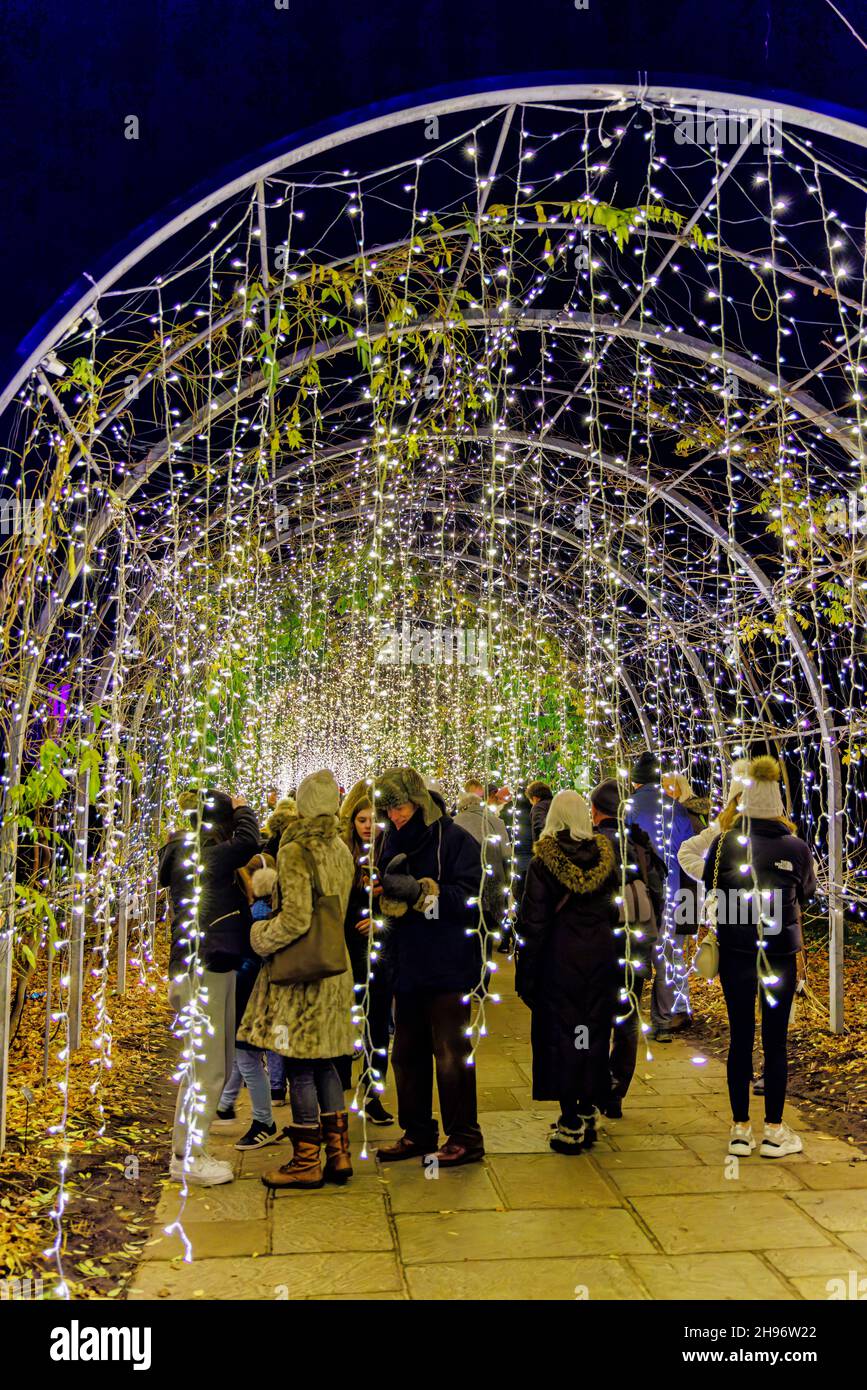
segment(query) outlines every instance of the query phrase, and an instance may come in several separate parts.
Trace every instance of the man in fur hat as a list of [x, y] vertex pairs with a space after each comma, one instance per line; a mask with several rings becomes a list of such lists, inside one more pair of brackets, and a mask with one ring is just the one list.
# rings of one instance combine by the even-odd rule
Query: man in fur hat
[[[449, 1167], [479, 1161], [485, 1152], [478, 1119], [474, 1068], [468, 1066], [470, 1013], [469, 994], [482, 978], [482, 955], [477, 925], [483, 871], [479, 843], [446, 814], [442, 797], [429, 789], [415, 768], [403, 767], [386, 770], [376, 784], [376, 808], [386, 813], [389, 823], [379, 856], [383, 888], [380, 909], [390, 929], [390, 952], [394, 964], [395, 1036], [392, 1056], [398, 1096], [398, 1118], [404, 1133], [396, 1143], [377, 1150], [380, 1160], [396, 1161], [435, 1154], [438, 1166]], [[433, 1114], [433, 1082], [434, 1068], [446, 1142], [438, 1148], [438, 1126]]]

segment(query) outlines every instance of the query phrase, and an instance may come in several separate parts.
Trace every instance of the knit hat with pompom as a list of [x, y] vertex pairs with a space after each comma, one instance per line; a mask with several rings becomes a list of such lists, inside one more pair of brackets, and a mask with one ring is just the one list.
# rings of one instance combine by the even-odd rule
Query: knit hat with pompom
[[778, 761], [770, 756], [761, 756], [750, 762], [745, 776], [740, 779], [743, 783], [743, 789], [738, 806], [739, 813], [754, 818], [774, 819], [785, 816], [780, 787], [781, 771]]

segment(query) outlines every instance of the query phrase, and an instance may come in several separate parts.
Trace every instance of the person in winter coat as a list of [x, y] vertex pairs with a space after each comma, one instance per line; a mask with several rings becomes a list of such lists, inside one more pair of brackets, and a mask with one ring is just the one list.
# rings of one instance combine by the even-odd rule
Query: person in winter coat
[[235, 975], [249, 951], [250, 906], [236, 873], [258, 848], [259, 832], [258, 821], [243, 797], [231, 797], [222, 791], [188, 792], [180, 798], [181, 809], [189, 813], [192, 832], [175, 831], [159, 852], [158, 883], [168, 890], [171, 928], [169, 1001], [196, 1037], [196, 1051], [205, 1055], [183, 1066], [175, 1111], [171, 1179], [204, 1186], [233, 1181], [232, 1166], [213, 1158], [204, 1148], [223, 1088], [233, 1067], [235, 1043]]
[[755, 1025], [755, 996], [760, 985], [765, 1121], [760, 1156], [774, 1158], [802, 1152], [802, 1141], [782, 1120], [787, 1086], [787, 1031], [803, 945], [801, 918], [803, 905], [816, 893], [817, 881], [811, 852], [785, 814], [780, 789], [780, 765], [773, 757], [759, 757], [750, 763], [733, 824], [710, 844], [704, 866], [704, 888], [715, 895], [720, 977], [731, 1031], [726, 1073], [733, 1119], [728, 1153], [747, 1157], [755, 1146], [749, 1110]]
[[690, 1023], [687, 969], [684, 959], [682, 925], [675, 920], [679, 897], [680, 880], [677, 857], [680, 845], [693, 834], [692, 822], [682, 805], [664, 793], [660, 785], [661, 772], [658, 760], [652, 752], [645, 752], [636, 761], [632, 770], [633, 791], [627, 817], [630, 824], [637, 825], [648, 835], [658, 856], [664, 861], [668, 872], [665, 907], [658, 937], [652, 952], [654, 976], [651, 998], [651, 1019], [654, 1040], [661, 1043], [671, 1042], [673, 1031]]
[[710, 845], [715, 842], [722, 828], [730, 829], [737, 813], [736, 809], [746, 785], [749, 774], [749, 759], [739, 759], [732, 765], [727, 803], [720, 815], [694, 835], [683, 842], [678, 851], [678, 861], [681, 873], [699, 884], [703, 883], [705, 862]]
[[[379, 1160], [396, 1161], [435, 1154], [438, 1169], [480, 1161], [485, 1151], [478, 1123], [475, 1072], [468, 1064], [471, 1009], [468, 997], [482, 977], [482, 956], [478, 926], [478, 901], [483, 884], [480, 845], [445, 814], [441, 800], [431, 793], [415, 768], [403, 767], [386, 770], [377, 781], [376, 804], [390, 819], [378, 861], [384, 887], [379, 907], [389, 927], [389, 947], [394, 965], [395, 1033], [392, 1058], [398, 1095], [398, 1119], [404, 1133], [395, 1144], [378, 1148]], [[446, 1143], [438, 1149], [438, 1127], [432, 1111], [434, 1070]]]
[[661, 783], [663, 791], [682, 806], [688, 815], [694, 831], [698, 833], [708, 825], [710, 806], [709, 798], [697, 796], [685, 774], [676, 772], [662, 774]]
[[[353, 973], [356, 1000], [363, 1013], [362, 1079], [364, 1086], [364, 1112], [369, 1122], [380, 1125], [393, 1124], [394, 1117], [385, 1108], [381, 1099], [387, 1073], [393, 991], [392, 964], [382, 934], [371, 936], [375, 918], [371, 916], [371, 880], [373, 884], [373, 898], [375, 905], [382, 891], [375, 865], [384, 834], [375, 824], [372, 783], [362, 779], [349, 790], [340, 808], [340, 834], [352, 855], [355, 869], [345, 920], [345, 936]], [[351, 1090], [351, 1058], [339, 1058], [337, 1064], [344, 1090]]]
[[531, 809], [530, 818], [532, 838], [534, 844], [541, 836], [554, 793], [549, 785], [542, 781], [533, 781], [527, 786], [526, 793]]
[[297, 818], [298, 812], [295, 800], [291, 797], [285, 797], [277, 801], [262, 829], [263, 839], [262, 852], [276, 859], [283, 832], [293, 819]]
[[625, 791], [616, 780], [610, 779], [599, 784], [591, 794], [591, 817], [595, 830], [609, 839], [615, 852], [620, 883], [618, 896], [626, 898], [625, 886], [641, 880], [646, 888], [651, 916], [647, 922], [619, 925], [617, 929], [619, 959], [625, 963], [618, 965], [618, 1003], [613, 1025], [609, 1063], [612, 1089], [603, 1112], [610, 1118], [622, 1118], [622, 1105], [635, 1071], [641, 1024], [640, 1012], [644, 985], [651, 977], [651, 953], [662, 917], [665, 895], [666, 867], [655, 851], [649, 837], [637, 826], [624, 824]]
[[507, 902], [509, 861], [509, 837], [505, 824], [477, 794], [466, 794], [459, 799], [454, 823], [469, 833], [481, 847], [483, 869], [485, 877], [481, 901], [485, 937], [496, 935], [498, 939]]
[[[308, 983], [288, 984], [271, 983], [271, 956], [310, 930], [314, 906], [314, 875], [319, 895], [338, 898], [340, 914], [345, 917], [354, 871], [352, 856], [338, 834], [339, 787], [329, 770], [310, 774], [297, 789], [298, 817], [284, 829], [277, 859], [281, 909], [274, 917], [254, 924], [250, 937], [254, 950], [264, 959], [237, 1037], [256, 1046], [273, 1048], [286, 1057], [293, 1122], [289, 1129], [294, 1151], [291, 1162], [263, 1176], [263, 1183], [271, 1189], [305, 1190], [322, 1187], [324, 1181], [346, 1182], [352, 1175], [347, 1116], [339, 1077], [331, 1058], [352, 1053], [355, 1035], [352, 1020], [353, 984], [348, 953], [345, 972]], [[320, 1163], [323, 1141], [327, 1152], [325, 1170]]]
[[[274, 1122], [264, 1050], [237, 1040], [233, 1068], [220, 1097], [213, 1129], [231, 1128], [236, 1118], [234, 1103], [243, 1086], [247, 1087], [252, 1109], [252, 1121], [248, 1130], [234, 1145], [240, 1151], [252, 1150], [278, 1142], [284, 1137]], [[240, 872], [242, 879], [249, 884], [248, 897], [251, 903], [251, 916], [254, 921], [267, 919], [273, 914], [273, 898], [277, 877], [275, 861], [269, 856], [259, 853]], [[241, 1022], [261, 965], [261, 960], [250, 947], [248, 954], [239, 967], [236, 978], [236, 1022]]]
[[561, 1114], [548, 1142], [555, 1153], [574, 1154], [594, 1143], [597, 1113], [606, 1103], [610, 1094], [609, 1047], [616, 1002], [619, 919], [615, 899], [619, 883], [615, 851], [607, 836], [594, 832], [587, 802], [575, 791], [561, 791], [553, 798], [542, 835], [535, 845], [519, 913], [516, 992], [531, 1009], [532, 1093], [535, 1100], [558, 1100]]

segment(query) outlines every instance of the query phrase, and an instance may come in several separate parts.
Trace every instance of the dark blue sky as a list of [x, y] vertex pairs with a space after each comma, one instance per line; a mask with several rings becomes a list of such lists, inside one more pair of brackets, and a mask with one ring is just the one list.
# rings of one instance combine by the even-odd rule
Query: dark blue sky
[[[617, 69], [624, 78], [683, 73], [788, 90], [812, 100], [863, 109], [867, 104], [865, 52], [823, 0], [591, 0], [587, 11], [571, 0], [372, 0], [288, 0], [288, 9], [276, 9], [275, 0], [5, 0], [0, 5], [3, 52], [3, 137], [0, 161], [4, 295], [0, 348], [3, 359], [63, 290], [140, 223], [226, 165], [286, 135], [342, 111], [441, 84], [483, 77], [555, 70], [585, 76]], [[867, 31], [866, 0], [839, 0], [838, 6], [859, 30]], [[139, 116], [140, 140], [124, 139], [124, 117]]]

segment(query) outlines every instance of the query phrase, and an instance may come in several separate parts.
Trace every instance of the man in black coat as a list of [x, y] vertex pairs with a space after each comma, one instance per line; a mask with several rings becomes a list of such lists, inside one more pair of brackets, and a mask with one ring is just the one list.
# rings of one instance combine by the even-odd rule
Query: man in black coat
[[[236, 875], [258, 850], [260, 827], [244, 798], [212, 790], [183, 795], [180, 805], [190, 813], [192, 832], [175, 831], [159, 852], [158, 883], [169, 891], [171, 928], [169, 1001], [186, 1026], [195, 1030], [197, 1058], [194, 1069], [185, 1064], [176, 1106], [173, 1139], [172, 1178], [206, 1186], [232, 1181], [232, 1167], [208, 1156], [204, 1148], [221, 1092], [233, 1065], [235, 1041], [235, 982], [237, 969], [249, 953], [250, 911], [248, 899]], [[198, 996], [196, 1017], [183, 1018]], [[204, 1103], [198, 1115], [193, 1112], [197, 1098]], [[197, 964], [201, 969], [197, 988], [194, 976]]]
[[533, 781], [527, 786], [526, 795], [531, 807], [530, 820], [533, 845], [537, 842], [541, 836], [553, 797], [553, 791], [547, 783], [540, 781]]
[[[482, 952], [477, 920], [483, 870], [479, 843], [446, 815], [442, 799], [429, 791], [420, 775], [411, 767], [389, 769], [377, 780], [376, 809], [386, 811], [389, 823], [378, 859], [383, 888], [379, 907], [390, 928], [389, 950], [394, 972], [395, 1034], [392, 1058], [398, 1096], [398, 1118], [404, 1133], [395, 1144], [378, 1148], [379, 1159], [395, 1161], [434, 1154], [438, 1166], [449, 1167], [479, 1161], [485, 1153], [478, 1121], [474, 1067], [467, 1065], [471, 1008], [468, 995], [482, 980]], [[446, 1142], [438, 1149], [438, 1129], [433, 1113], [433, 1082], [434, 1068]]]
[[648, 923], [631, 926], [627, 949], [626, 926], [622, 925], [617, 929], [623, 933], [620, 957], [625, 963], [618, 967], [618, 1006], [613, 1029], [609, 1062], [611, 1078], [611, 1095], [603, 1112], [610, 1118], [621, 1118], [622, 1103], [635, 1072], [640, 1031], [640, 1010], [644, 985], [651, 977], [651, 952], [662, 920], [665, 900], [666, 866], [655, 850], [649, 836], [638, 825], [626, 825], [623, 821], [624, 789], [612, 778], [597, 785], [591, 794], [591, 816], [596, 831], [603, 834], [611, 841], [624, 883], [633, 883], [639, 879], [644, 883], [652, 915]]

